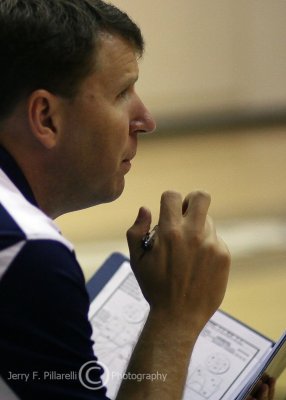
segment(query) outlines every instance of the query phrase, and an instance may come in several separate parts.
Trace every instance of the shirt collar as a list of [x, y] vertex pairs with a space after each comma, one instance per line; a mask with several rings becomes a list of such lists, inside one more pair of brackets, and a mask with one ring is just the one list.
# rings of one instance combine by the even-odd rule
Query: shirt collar
[[10, 179], [14, 184], [21, 192], [26, 199], [35, 206], [38, 207], [36, 200], [27, 180], [26, 179], [23, 173], [15, 161], [9, 153], [0, 145], [0, 167]]

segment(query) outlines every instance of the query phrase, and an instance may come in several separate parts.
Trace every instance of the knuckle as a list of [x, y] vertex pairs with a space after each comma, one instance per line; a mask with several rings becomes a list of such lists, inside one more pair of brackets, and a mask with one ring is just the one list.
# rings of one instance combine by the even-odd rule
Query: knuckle
[[168, 235], [169, 239], [173, 242], [177, 242], [182, 240], [182, 231], [176, 226], [171, 226], [168, 231]]
[[192, 205], [198, 207], [204, 204], [207, 205], [209, 205], [211, 201], [211, 195], [208, 193], [202, 190], [196, 190], [192, 192], [191, 192], [189, 196], [189, 203], [190, 201]]
[[183, 240], [183, 237], [181, 229], [178, 228], [180, 227], [175, 226], [171, 226], [166, 230], [165, 235], [169, 242], [173, 243], [177, 243]]
[[221, 265], [222, 265], [228, 268], [230, 266], [231, 262], [231, 256], [229, 251], [228, 251], [225, 250], [220, 252], [219, 257]]
[[162, 192], [161, 201], [169, 200], [167, 199], [171, 198], [174, 198], [181, 197], [181, 196], [178, 192], [170, 190], [169, 190]]
[[133, 238], [134, 236], [134, 231], [133, 227], [131, 227], [127, 230], [126, 235], [127, 239], [129, 240]]
[[191, 247], [198, 247], [202, 246], [204, 239], [203, 235], [198, 231], [194, 231], [196, 232], [192, 232], [192, 233], [189, 237], [189, 243]]
[[231, 258], [230, 254], [228, 250], [223, 248], [222, 249], [218, 242], [209, 242], [205, 244], [204, 244], [202, 252], [204, 253], [204, 258], [209, 260], [210, 262], [218, 267], [225, 268], [229, 268], [231, 262]]
[[199, 190], [198, 192], [197, 190], [197, 196], [205, 199], [210, 201], [211, 200], [211, 196], [210, 193], [206, 192], [208, 191]]
[[204, 242], [205, 241], [201, 242], [200, 246], [197, 246], [197, 253], [199, 257], [200, 260], [205, 264], [210, 266], [220, 264], [220, 262], [218, 262], [218, 250], [216, 244], [213, 242], [206, 241]]
[[218, 248], [216, 244], [217, 243], [211, 242], [207, 242], [209, 243], [204, 244], [203, 248], [204, 252], [209, 256], [207, 257], [213, 258], [213, 259], [218, 256]]
[[202, 199], [204, 199], [210, 201], [211, 199], [211, 195], [207, 192], [203, 190], [199, 189], [192, 191], [189, 196], [193, 198]]
[[222, 264], [223, 264], [228, 267], [230, 266], [231, 262], [231, 254], [227, 246], [224, 242], [220, 237], [218, 237], [219, 247], [219, 256], [221, 260]]

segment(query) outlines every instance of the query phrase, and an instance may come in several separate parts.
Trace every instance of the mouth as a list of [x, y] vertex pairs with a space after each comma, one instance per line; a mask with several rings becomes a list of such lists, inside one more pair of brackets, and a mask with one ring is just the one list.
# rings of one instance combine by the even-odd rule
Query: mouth
[[126, 173], [130, 170], [132, 165], [131, 162], [134, 158], [136, 156], [136, 152], [134, 152], [130, 154], [131, 155], [124, 159], [123, 159], [122, 163], [124, 167], [124, 168], [126, 171]]
[[129, 154], [131, 155], [124, 159], [123, 160], [122, 162], [125, 163], [131, 163], [131, 162], [134, 158], [136, 155], [136, 153], [131, 153], [133, 154]]
[[131, 164], [131, 159], [124, 159], [122, 162], [123, 168], [125, 173], [126, 173], [130, 170], [132, 165]]

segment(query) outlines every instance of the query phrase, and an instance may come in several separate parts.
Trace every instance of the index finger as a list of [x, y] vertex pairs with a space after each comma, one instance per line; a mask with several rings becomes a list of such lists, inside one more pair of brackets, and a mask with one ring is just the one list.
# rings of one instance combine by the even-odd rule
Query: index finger
[[206, 192], [199, 190], [198, 191], [194, 191], [187, 195], [184, 201], [183, 206], [184, 216], [187, 220], [193, 230], [200, 231], [204, 229], [206, 221], [208, 211], [211, 201], [211, 196]]
[[163, 227], [167, 225], [172, 225], [180, 223], [182, 218], [182, 197], [179, 193], [172, 191], [167, 191], [162, 194], [161, 199], [161, 203], [159, 221], [159, 226]]

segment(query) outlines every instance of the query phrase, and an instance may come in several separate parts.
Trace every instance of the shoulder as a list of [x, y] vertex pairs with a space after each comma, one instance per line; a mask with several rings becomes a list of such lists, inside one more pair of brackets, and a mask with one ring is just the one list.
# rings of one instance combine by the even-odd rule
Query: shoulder
[[46, 215], [42, 211], [26, 200], [22, 194], [1, 169], [0, 172], [0, 225], [0, 241], [3, 236], [11, 238], [21, 238], [25, 240], [52, 240], [60, 242], [70, 250], [74, 250], [72, 244], [62, 236], [56, 224]]
[[[23, 262], [29, 262], [30, 270], [34, 262], [39, 266], [43, 267], [52, 256], [54, 261], [50, 262], [50, 266], [62, 265], [64, 256], [66, 265], [69, 263], [76, 263], [73, 253], [73, 247], [71, 243], [62, 236], [55, 223], [39, 209], [28, 201], [1, 169], [0, 172], [0, 278], [11, 268], [12, 264], [17, 265], [17, 260]], [[29, 269], [26, 268], [27, 274]]]

